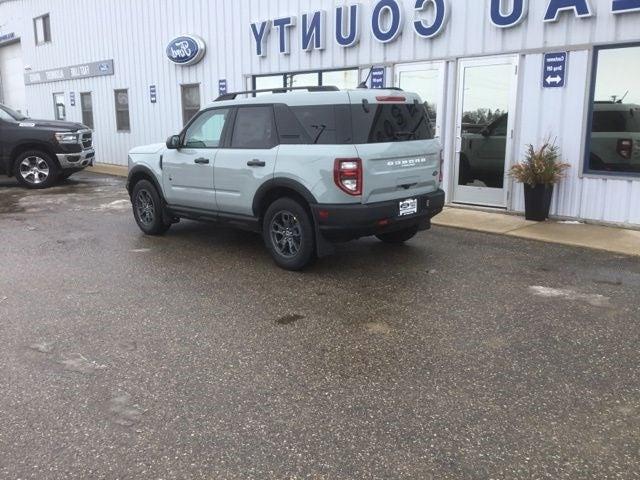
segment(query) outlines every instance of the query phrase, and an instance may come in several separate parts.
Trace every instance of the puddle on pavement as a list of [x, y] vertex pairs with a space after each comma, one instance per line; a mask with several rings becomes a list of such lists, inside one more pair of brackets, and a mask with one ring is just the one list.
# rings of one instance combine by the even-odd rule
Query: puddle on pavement
[[364, 323], [364, 327], [367, 332], [371, 334], [382, 335], [389, 335], [392, 331], [391, 327], [387, 324], [383, 322], [369, 322], [365, 324]]
[[276, 323], [280, 325], [287, 325], [292, 324], [300, 320], [304, 319], [304, 316], [297, 314], [290, 314], [292, 315], [287, 315], [280, 318], [276, 320]]
[[138, 404], [133, 404], [131, 396], [129, 394], [123, 393], [113, 398], [109, 401], [108, 408], [110, 414], [113, 422], [121, 426], [130, 427], [134, 425], [140, 421], [140, 419], [144, 412]]

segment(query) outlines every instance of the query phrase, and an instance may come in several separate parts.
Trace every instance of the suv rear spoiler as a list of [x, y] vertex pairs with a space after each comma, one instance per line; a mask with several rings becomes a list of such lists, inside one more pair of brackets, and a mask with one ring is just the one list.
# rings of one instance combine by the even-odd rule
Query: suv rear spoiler
[[282, 87], [267, 89], [251, 90], [229, 93], [221, 95], [215, 100], [216, 102], [220, 101], [235, 100], [237, 96], [245, 94], [268, 93], [278, 94], [279, 93], [286, 93], [290, 91], [302, 91], [302, 90], [310, 92], [326, 92], [339, 91], [340, 89], [335, 86], [309, 86], [305, 87]]

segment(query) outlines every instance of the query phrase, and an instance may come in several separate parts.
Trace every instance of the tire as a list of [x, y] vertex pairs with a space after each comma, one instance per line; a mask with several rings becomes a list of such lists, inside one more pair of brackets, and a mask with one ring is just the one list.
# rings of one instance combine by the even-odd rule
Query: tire
[[377, 238], [384, 243], [397, 245], [402, 244], [413, 238], [418, 232], [418, 226], [408, 228], [390, 233], [376, 235]]
[[19, 183], [27, 188], [34, 189], [42, 189], [49, 188], [56, 184], [59, 178], [60, 170], [56, 161], [51, 155], [42, 151], [34, 150], [24, 152], [17, 157], [15, 163], [15, 176]]
[[168, 231], [171, 225], [170, 223], [165, 223], [164, 207], [164, 203], [154, 185], [149, 180], [141, 180], [135, 184], [131, 197], [134, 217], [139, 227], [145, 234], [154, 236], [161, 235]]
[[277, 200], [271, 204], [264, 215], [263, 224], [263, 235], [266, 247], [277, 265], [284, 269], [292, 271], [299, 271], [312, 263], [315, 258], [315, 232], [311, 217], [303, 205], [291, 198], [285, 197]]

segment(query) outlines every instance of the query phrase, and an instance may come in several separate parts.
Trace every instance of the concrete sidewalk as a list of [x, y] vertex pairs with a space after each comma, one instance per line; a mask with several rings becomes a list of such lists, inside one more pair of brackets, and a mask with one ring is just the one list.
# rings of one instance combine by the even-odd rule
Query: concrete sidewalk
[[[498, 212], [489, 212], [453, 207], [449, 207], [441, 214], [434, 218], [433, 223], [435, 225], [510, 236], [540, 241], [581, 247], [635, 256], [640, 256], [640, 231], [572, 222], [549, 221], [540, 223], [525, 220], [524, 217]], [[93, 173], [127, 177], [127, 166], [100, 164], [86, 170]]]
[[640, 256], [640, 231], [574, 222], [549, 221], [545, 222], [536, 222], [528, 221], [520, 216], [466, 209], [449, 207], [441, 214], [434, 218], [433, 223], [435, 225], [504, 235], [546, 242], [594, 249], [627, 255]]

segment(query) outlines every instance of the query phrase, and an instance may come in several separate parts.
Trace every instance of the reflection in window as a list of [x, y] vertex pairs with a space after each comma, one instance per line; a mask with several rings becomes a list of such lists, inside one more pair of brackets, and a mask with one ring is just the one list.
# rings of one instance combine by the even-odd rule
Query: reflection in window
[[183, 119], [183, 125], [186, 125], [200, 110], [200, 84], [192, 84], [190, 85], [182, 85], [181, 88], [182, 113]]
[[217, 148], [219, 147], [228, 112], [227, 108], [222, 110], [210, 110], [202, 113], [189, 127], [185, 135], [184, 143], [187, 148]]
[[435, 69], [427, 70], [405, 71], [400, 73], [399, 78], [400, 86], [403, 90], [417, 93], [425, 104], [427, 109], [430, 122], [434, 125], [436, 125], [438, 107], [437, 103], [440, 87], [440, 75], [439, 71]]
[[596, 72], [589, 143], [589, 170], [599, 172], [640, 173], [640, 46], [617, 48], [604, 48], [597, 51], [595, 68]]
[[53, 93], [54, 103], [54, 109], [55, 119], [61, 121], [66, 121], [66, 116], [65, 97], [64, 93]]
[[359, 70], [357, 69], [334, 71], [322, 72], [322, 85], [331, 86], [335, 86], [340, 89], [352, 89], [357, 88], [359, 81]]
[[116, 127], [117, 131], [124, 132], [129, 132], [130, 130], [129, 103], [128, 90], [124, 89], [114, 91], [115, 98], [116, 120]]

